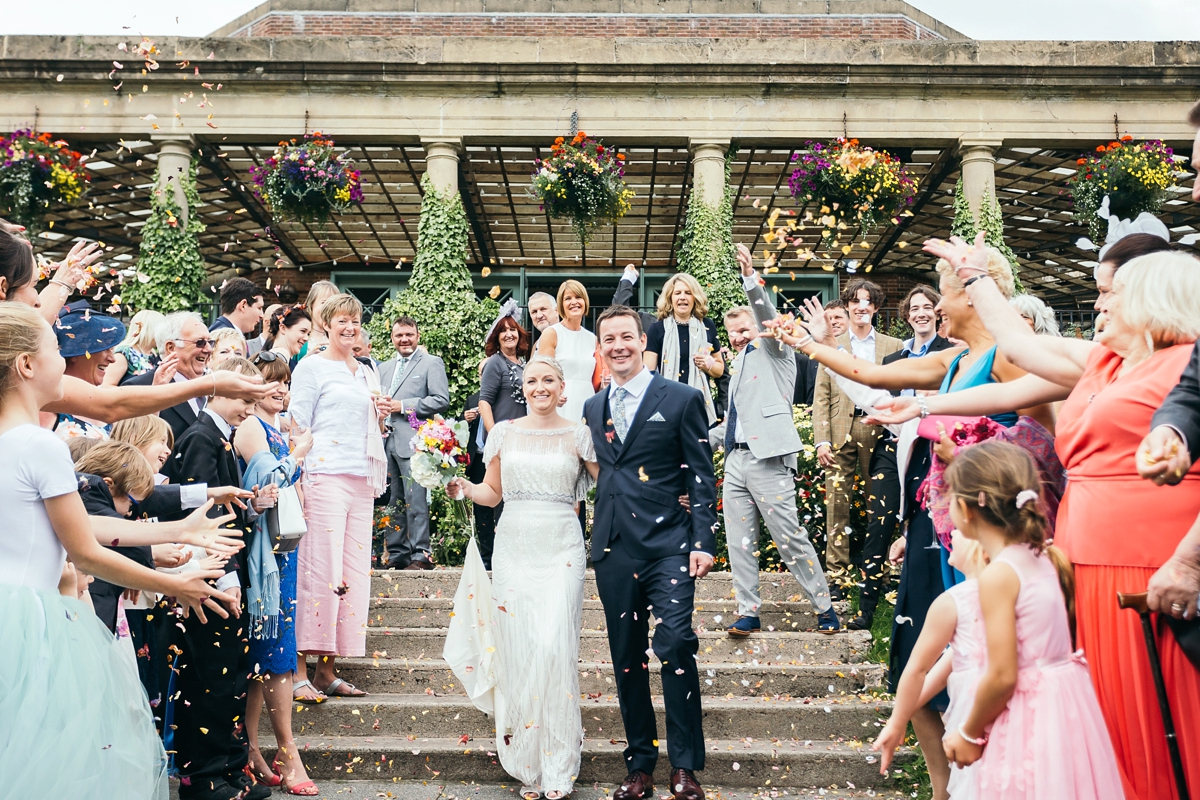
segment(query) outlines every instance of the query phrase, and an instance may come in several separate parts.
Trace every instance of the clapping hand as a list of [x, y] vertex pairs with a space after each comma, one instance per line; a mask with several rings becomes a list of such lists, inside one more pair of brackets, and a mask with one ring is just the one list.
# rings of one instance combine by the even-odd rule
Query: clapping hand
[[191, 560], [193, 552], [190, 548], [186, 548], [176, 544], [162, 544], [152, 546], [152, 555], [155, 568], [175, 568], [187, 563]]

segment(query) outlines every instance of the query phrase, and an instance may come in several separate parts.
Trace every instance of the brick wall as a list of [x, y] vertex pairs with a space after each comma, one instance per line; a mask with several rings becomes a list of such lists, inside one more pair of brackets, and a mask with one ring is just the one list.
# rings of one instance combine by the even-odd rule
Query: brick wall
[[324, 36], [521, 36], [564, 36], [590, 38], [638, 37], [731, 38], [769, 39], [774, 38], [900, 40], [943, 38], [907, 17], [858, 15], [733, 16], [599, 15], [554, 14], [550, 15], [367, 13], [270, 13], [234, 34], [239, 37]]

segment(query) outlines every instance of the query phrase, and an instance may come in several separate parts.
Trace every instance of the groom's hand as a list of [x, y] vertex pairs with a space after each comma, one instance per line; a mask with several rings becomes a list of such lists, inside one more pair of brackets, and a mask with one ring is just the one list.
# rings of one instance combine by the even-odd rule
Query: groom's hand
[[706, 553], [697, 551], [693, 551], [690, 555], [689, 575], [695, 578], [702, 578], [709, 573], [713, 566], [714, 562], [714, 558]]

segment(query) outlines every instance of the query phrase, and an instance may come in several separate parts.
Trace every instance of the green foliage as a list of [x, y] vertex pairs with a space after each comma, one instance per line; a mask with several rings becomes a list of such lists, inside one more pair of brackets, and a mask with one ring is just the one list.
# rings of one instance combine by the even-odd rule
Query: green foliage
[[1076, 222], [1088, 226], [1090, 239], [1098, 243], [1103, 242], [1108, 228], [1108, 221], [1096, 216], [1105, 197], [1109, 197], [1109, 212], [1116, 219], [1133, 219], [1143, 212], [1158, 213], [1175, 185], [1176, 170], [1173, 149], [1158, 140], [1133, 141], [1133, 136], [1123, 136], [1120, 140], [1098, 146], [1095, 153], [1077, 159], [1078, 170], [1067, 181], [1075, 209]]
[[986, 243], [1000, 251], [1010, 263], [1014, 278], [1016, 294], [1025, 292], [1019, 276], [1019, 261], [1017, 256], [1005, 242], [1003, 230], [1004, 226], [1002, 211], [993, 191], [986, 191], [981, 207], [978, 226], [973, 216], [960, 179], [956, 186], [954, 204], [954, 215], [950, 233], [969, 242], [973, 241], [980, 229], [984, 230]]
[[[121, 301], [129, 310], [152, 309], [166, 313], [188, 309], [203, 301], [203, 284], [207, 275], [198, 237], [206, 228], [195, 211], [200, 205], [196, 184], [197, 166], [194, 162], [189, 170], [179, 177], [190, 213], [184, 225], [180, 218], [181, 211], [171, 184], [153, 190], [151, 214], [142, 230], [142, 239], [136, 269], [136, 276], [122, 287]], [[160, 175], [156, 169], [153, 184], [158, 188]]]
[[898, 316], [893, 318], [887, 331], [887, 335], [901, 340], [905, 340], [913, 336], [913, 331], [910, 324], [905, 320]]
[[442, 358], [446, 366], [451, 397], [450, 414], [457, 414], [464, 406], [466, 398], [479, 388], [478, 364], [482, 357], [484, 336], [500, 308], [494, 300], [477, 298], [467, 266], [468, 226], [465, 210], [458, 194], [448, 198], [441, 196], [426, 177], [422, 182], [424, 194], [418, 231], [418, 250], [409, 284], [394, 300], [389, 300], [366, 326], [375, 345], [373, 355], [381, 360], [391, 357], [394, 351], [390, 342], [390, 331], [393, 320], [405, 314], [418, 321], [422, 345], [431, 353]]
[[[728, 342], [723, 326], [723, 315], [728, 309], [746, 303], [746, 296], [741, 284], [732, 232], [732, 189], [727, 186], [724, 197], [715, 209], [700, 199], [700, 187], [696, 186], [690, 194], [685, 223], [680, 233], [676, 256], [679, 270], [695, 277], [708, 295], [708, 316], [716, 322], [723, 342]], [[726, 158], [727, 185], [730, 159]]]

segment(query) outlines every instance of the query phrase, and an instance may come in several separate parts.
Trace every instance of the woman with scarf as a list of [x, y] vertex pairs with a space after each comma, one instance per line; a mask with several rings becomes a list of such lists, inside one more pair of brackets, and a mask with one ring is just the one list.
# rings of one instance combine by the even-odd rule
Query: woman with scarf
[[[319, 792], [308, 778], [291, 731], [293, 683], [297, 651], [295, 628], [297, 568], [297, 552], [272, 553], [271, 538], [264, 528], [268, 516], [264, 513], [255, 523], [260, 526], [254, 547], [246, 555], [251, 579], [247, 597], [247, 610], [250, 617], [250, 661], [254, 668], [247, 695], [247, 731], [250, 748], [249, 767], [258, 781], [269, 786], [282, 785], [289, 794], [312, 796]], [[296, 485], [300, 480], [303, 460], [313, 446], [313, 437], [308, 431], [294, 432], [289, 441], [280, 430], [279, 414], [283, 409], [291, 376], [285, 357], [271, 350], [263, 350], [253, 360], [266, 382], [279, 382], [279, 391], [256, 404], [253, 413], [236, 431], [233, 443], [240, 461], [245, 486], [261, 486], [271, 482], [282, 487]], [[279, 750], [272, 766], [266, 763], [258, 744], [258, 722], [264, 699]]]
[[[361, 696], [365, 693], [335, 675], [335, 656], [364, 657], [370, 597], [370, 569], [373, 499], [384, 491], [388, 469], [379, 422], [392, 412], [392, 399], [383, 394], [376, 369], [355, 359], [354, 351], [361, 327], [362, 305], [353, 295], [339, 294], [322, 303], [319, 317], [329, 339], [325, 350], [301, 360], [292, 376], [290, 410], [293, 425], [310, 431], [314, 439], [303, 481], [304, 509], [309, 531], [298, 546], [296, 632], [299, 652], [318, 657], [314, 688], [330, 696]], [[297, 661], [297, 686], [304, 687], [308, 671], [303, 657]]]
[[695, 278], [685, 273], [677, 273], [667, 280], [657, 302], [657, 321], [646, 330], [647, 346], [643, 356], [647, 368], [658, 371], [664, 378], [687, 384], [701, 391], [704, 398], [710, 428], [718, 420], [708, 379], [716, 380], [725, 373], [715, 322], [707, 317], [708, 301], [706, 293]]

